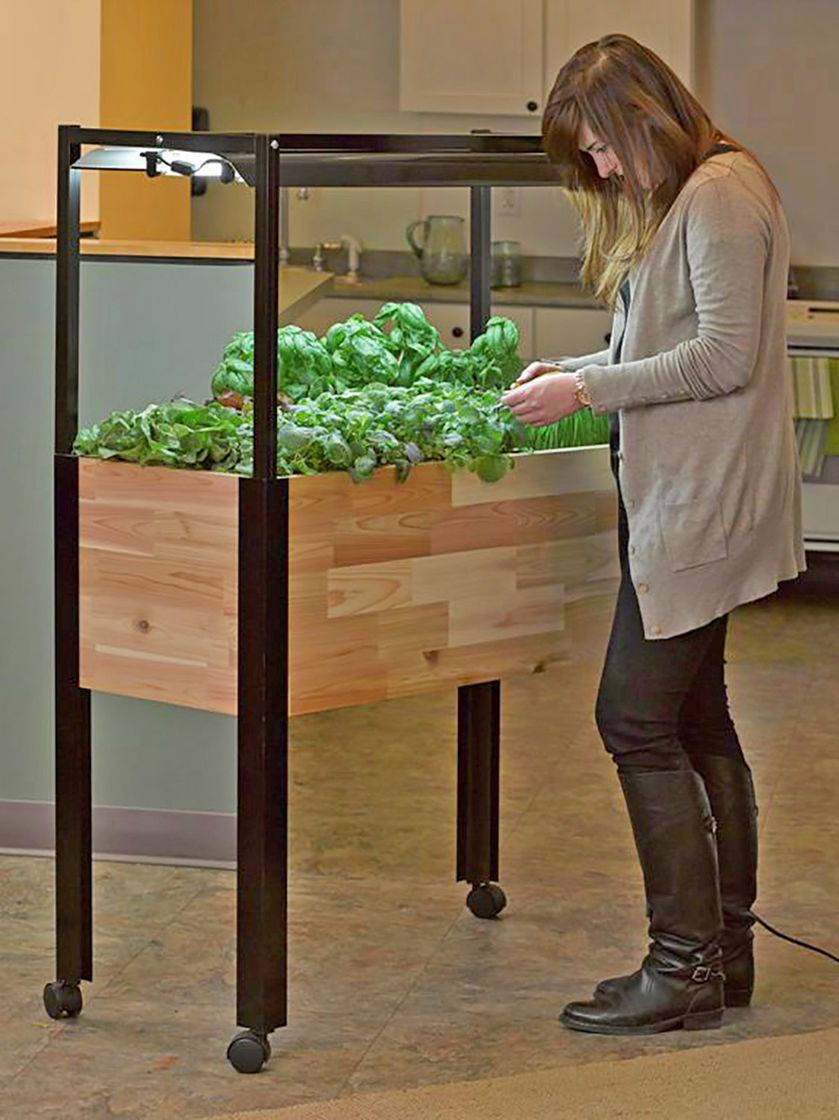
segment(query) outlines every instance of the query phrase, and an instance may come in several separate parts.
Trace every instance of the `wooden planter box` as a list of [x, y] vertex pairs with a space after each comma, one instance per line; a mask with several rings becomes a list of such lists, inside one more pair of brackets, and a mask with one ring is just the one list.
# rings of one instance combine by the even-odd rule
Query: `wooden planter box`
[[[291, 716], [537, 671], [604, 647], [617, 584], [616, 499], [605, 446], [516, 455], [514, 469], [500, 482], [489, 484], [466, 472], [452, 473], [441, 463], [420, 464], [404, 484], [397, 483], [394, 468], [381, 468], [370, 481], [355, 485], [344, 472], [290, 479], [289, 634]], [[80, 685], [85, 688], [231, 714], [237, 713], [238, 477], [230, 475], [82, 459], [79, 464], [80, 530]]]

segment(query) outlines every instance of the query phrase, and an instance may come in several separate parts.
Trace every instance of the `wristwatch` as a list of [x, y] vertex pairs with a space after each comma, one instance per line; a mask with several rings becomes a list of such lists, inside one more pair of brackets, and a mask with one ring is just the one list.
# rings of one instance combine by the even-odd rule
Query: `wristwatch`
[[586, 386], [582, 375], [582, 371], [577, 371], [575, 375], [575, 397], [580, 407], [591, 407], [591, 400], [589, 392]]

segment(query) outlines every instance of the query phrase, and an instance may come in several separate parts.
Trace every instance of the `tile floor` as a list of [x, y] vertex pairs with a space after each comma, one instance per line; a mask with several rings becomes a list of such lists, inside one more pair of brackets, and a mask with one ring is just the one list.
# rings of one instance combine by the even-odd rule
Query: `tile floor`
[[[6, 978], [6, 1001], [0, 1025], [0, 1117], [7, 1120], [59, 1117], [182, 1120], [365, 1091], [515, 1073], [839, 1025], [839, 965], [758, 931], [758, 983], [753, 1007], [728, 1011], [723, 1030], [627, 1039], [585, 1035], [561, 1029], [555, 1015], [569, 999], [587, 998], [597, 979], [635, 969], [647, 944], [641, 879], [613, 765], [601, 748], [591, 717], [600, 659], [504, 684], [501, 877], [510, 904], [499, 921], [478, 921], [464, 907], [466, 886], [454, 883], [455, 696], [446, 694], [306, 717], [292, 727], [289, 1026], [272, 1034], [274, 1056], [258, 1077], [237, 1075], [223, 1057], [235, 1027], [234, 875], [225, 870], [98, 862], [94, 869], [95, 983], [84, 985], [85, 1012], [75, 1021], [52, 1022], [42, 1010], [41, 989], [53, 976], [53, 868], [50, 859], [0, 857], [0, 957]], [[731, 701], [760, 799], [761, 891], [756, 911], [781, 930], [839, 952], [839, 761], [835, 730], [839, 696], [839, 578], [828, 564], [783, 593], [735, 612], [727, 660]]]

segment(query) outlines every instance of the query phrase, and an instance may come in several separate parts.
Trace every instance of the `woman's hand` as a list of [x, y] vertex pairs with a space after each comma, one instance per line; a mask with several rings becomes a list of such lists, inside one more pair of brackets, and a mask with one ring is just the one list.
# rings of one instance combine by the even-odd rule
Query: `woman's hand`
[[525, 369], [511, 388], [501, 396], [501, 402], [513, 412], [519, 420], [534, 426], [548, 425], [578, 410], [580, 405], [576, 397], [575, 374], [565, 373], [546, 363], [534, 362]]
[[539, 376], [549, 373], [561, 372], [561, 366], [542, 361], [534, 361], [527, 366], [519, 375], [511, 388], [514, 388]]

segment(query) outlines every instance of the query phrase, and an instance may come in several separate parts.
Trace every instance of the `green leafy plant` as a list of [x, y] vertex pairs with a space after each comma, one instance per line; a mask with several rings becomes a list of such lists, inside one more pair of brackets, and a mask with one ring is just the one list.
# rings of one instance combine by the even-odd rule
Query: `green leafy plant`
[[79, 455], [133, 461], [145, 465], [158, 465], [182, 468], [197, 468], [250, 473], [250, 466], [243, 463], [243, 456], [252, 461], [252, 422], [248, 416], [214, 402], [200, 405], [184, 397], [162, 404], [151, 404], [141, 411], [117, 411], [101, 422], [79, 432], [74, 443], [74, 452]]
[[[292, 324], [279, 329], [277, 336], [277, 370], [278, 390], [293, 400], [333, 386], [331, 357], [323, 343], [314, 333]], [[220, 363], [212, 377], [211, 386], [214, 397], [219, 399], [229, 392], [244, 398], [253, 397], [254, 353], [253, 332], [240, 332], [235, 335], [224, 351]]]
[[390, 302], [383, 305], [372, 322], [384, 333], [389, 326], [388, 342], [398, 356], [400, 385], [408, 385], [413, 381], [424, 361], [436, 353], [440, 346], [439, 331], [428, 322], [421, 306], [410, 302]]
[[[279, 403], [277, 471], [284, 476], [346, 469], [356, 482], [369, 478], [378, 466], [395, 465], [398, 477], [405, 480], [413, 466], [427, 459], [445, 462], [450, 468], [471, 470], [486, 481], [497, 481], [507, 472], [513, 451], [541, 450], [608, 442], [608, 420], [584, 410], [544, 428], [525, 426], [499, 402], [499, 396], [521, 370], [516, 324], [502, 317], [493, 317], [468, 350], [441, 349], [438, 333], [415, 303], [388, 303], [371, 322], [359, 312], [332, 326], [323, 339], [294, 325], [279, 329], [277, 349]], [[253, 473], [253, 334], [241, 331], [228, 344], [211, 382], [216, 399], [202, 405], [182, 398], [136, 411], [118, 412], [78, 434], [73, 448], [77, 454], [129, 460], [144, 464]]]

